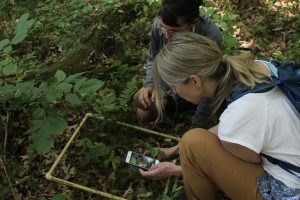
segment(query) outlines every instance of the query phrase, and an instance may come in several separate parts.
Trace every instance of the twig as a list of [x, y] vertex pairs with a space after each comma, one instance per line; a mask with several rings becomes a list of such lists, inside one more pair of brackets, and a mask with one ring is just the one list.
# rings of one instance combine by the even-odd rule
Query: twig
[[127, 198], [128, 195], [132, 195], [133, 191], [132, 186], [132, 182], [131, 182], [128, 188], [124, 193], [122, 196], [123, 198]]
[[3, 153], [5, 157], [6, 154], [7, 139], [8, 135], [8, 129], [9, 117], [10, 117], [9, 113], [6, 109], [5, 105], [4, 103], [3, 107], [6, 113], [6, 121], [4, 129], [5, 127], [4, 145], [3, 146]]
[[16, 180], [16, 184], [14, 185], [18, 185], [23, 184], [23, 183], [28, 181], [31, 177], [28, 175], [24, 177], [17, 181]]
[[13, 188], [9, 177], [3, 162], [1, 158], [0, 159], [1, 165], [3, 169], [8, 181], [13, 195], [15, 200], [17, 200], [17, 199], [13, 190]]

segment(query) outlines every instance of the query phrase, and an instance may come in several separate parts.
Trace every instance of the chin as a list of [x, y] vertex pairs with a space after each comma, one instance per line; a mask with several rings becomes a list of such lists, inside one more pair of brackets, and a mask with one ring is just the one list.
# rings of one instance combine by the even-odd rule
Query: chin
[[199, 101], [188, 99], [184, 98], [182, 98], [188, 102], [193, 103], [191, 104], [197, 105], [201, 102]]

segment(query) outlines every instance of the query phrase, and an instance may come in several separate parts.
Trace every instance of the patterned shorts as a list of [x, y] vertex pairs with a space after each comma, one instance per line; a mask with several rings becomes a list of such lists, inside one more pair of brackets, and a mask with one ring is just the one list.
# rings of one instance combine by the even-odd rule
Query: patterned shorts
[[300, 189], [287, 187], [286, 185], [269, 174], [257, 178], [258, 187], [261, 193], [265, 200], [300, 200]]

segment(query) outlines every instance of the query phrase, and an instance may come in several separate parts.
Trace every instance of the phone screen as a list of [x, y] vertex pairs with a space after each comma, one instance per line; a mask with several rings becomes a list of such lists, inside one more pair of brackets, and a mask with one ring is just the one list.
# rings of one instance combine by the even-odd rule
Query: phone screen
[[130, 164], [136, 166], [143, 169], [148, 170], [153, 164], [157, 164], [159, 161], [153, 158], [146, 156], [144, 156], [144, 155], [133, 152], [131, 152], [131, 155], [128, 160], [125, 160]]

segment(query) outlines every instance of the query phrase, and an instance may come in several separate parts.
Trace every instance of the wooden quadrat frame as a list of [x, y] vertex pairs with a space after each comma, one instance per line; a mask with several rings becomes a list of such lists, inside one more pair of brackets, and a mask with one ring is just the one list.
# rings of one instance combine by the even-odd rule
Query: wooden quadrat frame
[[[103, 117], [99, 115], [90, 113], [86, 113], [84, 117], [77, 128], [76, 128], [74, 132], [61, 152], [51, 167], [49, 171], [45, 174], [46, 179], [52, 181], [75, 188], [91, 193], [105, 197], [110, 199], [119, 200], [125, 200], [127, 199], [121, 197], [97, 190], [75, 183], [68, 181], [52, 176], [53, 171], [54, 171], [69, 147], [74, 140], [78, 134], [80, 130], [87, 120], [87, 119], [91, 117], [103, 120]], [[156, 135], [157, 136], [171, 139], [179, 142], [180, 138], [179, 137], [171, 136], [167, 134], [162, 133], [147, 129], [142, 127], [129, 124], [123, 122], [117, 121], [116, 123], [122, 126], [134, 129], [146, 134]], [[167, 181], [166, 187], [164, 191], [165, 195], [168, 191], [169, 184], [170, 182], [170, 177]], [[176, 160], [174, 160], [175, 164]]]

